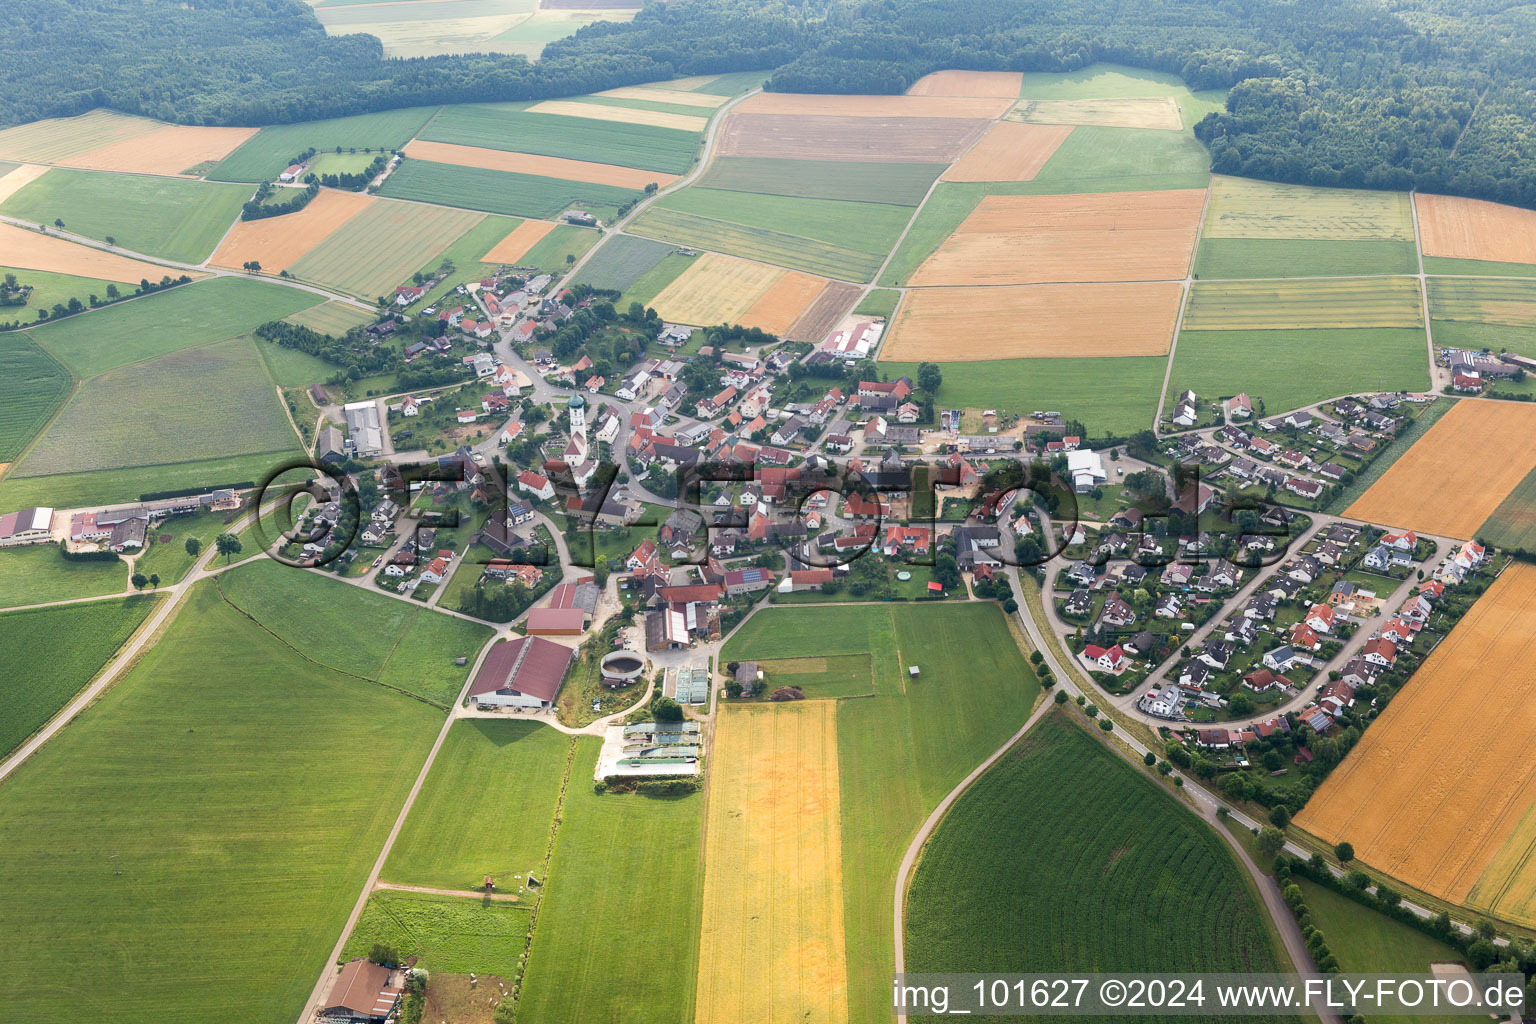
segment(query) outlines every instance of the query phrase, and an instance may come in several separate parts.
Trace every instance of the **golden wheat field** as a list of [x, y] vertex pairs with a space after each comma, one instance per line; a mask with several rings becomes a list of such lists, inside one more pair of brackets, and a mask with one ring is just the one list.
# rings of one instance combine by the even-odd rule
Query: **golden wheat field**
[[684, 273], [660, 292], [650, 305], [667, 321], [704, 326], [740, 321], [745, 312], [787, 272], [782, 269], [714, 253], [704, 253]]
[[[1536, 465], [1536, 447], [1528, 442], [1536, 433], [1536, 405], [1466, 400], [1458, 402], [1343, 513], [1349, 518], [1388, 524], [1438, 536], [1469, 540], [1501, 502]], [[1500, 452], [1497, 458], [1484, 457], [1489, 448]]]
[[954, 118], [995, 119], [1012, 107], [1012, 99], [981, 97], [957, 97], [922, 95], [852, 95], [761, 92], [744, 101], [733, 109], [744, 114], [893, 118], [925, 117], [949, 119]]
[[1519, 263], [1536, 263], [1536, 212], [1480, 200], [1434, 195], [1415, 196], [1422, 249], [1425, 256]]
[[842, 886], [841, 827], [835, 701], [812, 701], [724, 709], [716, 726], [708, 800], [701, 948], [695, 1015], [696, 1024], [842, 1024], [848, 1017]]
[[113, 142], [72, 155], [59, 161], [66, 166], [86, 169], [173, 176], [180, 175], [200, 164], [221, 160], [256, 133], [257, 129], [167, 125], [149, 133]]
[[8, 199], [26, 185], [36, 180], [49, 170], [48, 166], [35, 164], [23, 164], [0, 176], [0, 204]]
[[527, 108], [528, 112], [592, 119], [619, 123], [645, 125], [688, 131], [702, 131], [707, 125], [709, 117], [673, 113], [636, 108], [602, 105], [563, 100], [545, 100]]
[[758, 298], [741, 316], [740, 321], [744, 326], [755, 327], [783, 337], [796, 322], [815, 302], [829, 283], [828, 279], [797, 271], [785, 273]]
[[1324, 240], [1368, 239], [1414, 241], [1411, 205], [1406, 193], [1361, 190], [1315, 188], [1216, 175], [1212, 179], [1203, 236], [1217, 238], [1290, 238]]
[[1203, 189], [1039, 196], [987, 195], [960, 226], [916, 272], [909, 283], [915, 287], [1017, 284], [1044, 282], [1172, 280], [1186, 277], [1204, 198]]
[[[1471, 901], [1504, 917], [1514, 907], [1530, 923], [1530, 905], [1536, 893], [1536, 862], [1530, 857], [1536, 836], [1530, 816], [1536, 795], [1536, 566], [1513, 563], [1439, 646], [1297, 816], [1295, 825], [1331, 843], [1350, 841], [1359, 860], [1418, 889], [1457, 905]], [[1483, 739], [1492, 745], [1482, 757], [1470, 747]]]
[[299, 212], [250, 221], [237, 221], [210, 260], [211, 265], [238, 269], [247, 261], [257, 260], [265, 273], [276, 273], [290, 267], [322, 241], [376, 201], [363, 194], [326, 189]]
[[593, 94], [599, 96], [668, 103], [675, 105], [693, 106], [712, 109], [727, 103], [728, 97], [673, 89], [642, 86], [629, 86], [616, 88]]
[[145, 279], [158, 282], [168, 273], [178, 277], [182, 273], [163, 266], [121, 256], [13, 225], [0, 223], [0, 263], [13, 268], [65, 274], [114, 282], [135, 284]]
[[1305, 279], [1221, 282], [1201, 281], [1194, 284], [1182, 326], [1186, 330], [1239, 330], [1336, 329], [1382, 327], [1422, 327], [1422, 303], [1417, 281], [1410, 277], [1309, 280]]
[[949, 70], [942, 70], [925, 75], [910, 87], [908, 95], [921, 96], [976, 97], [1017, 99], [1022, 86], [1022, 72]]
[[535, 220], [524, 220], [482, 257], [481, 262], [491, 264], [515, 265], [530, 249], [554, 229], [555, 225], [551, 222]]
[[992, 287], [917, 288], [908, 291], [893, 322], [890, 337], [881, 350], [881, 359], [901, 361], [962, 361], [1081, 356], [1153, 356], [1167, 354], [1183, 291], [1180, 282], [1048, 284]]
[[941, 175], [946, 182], [1031, 181], [1073, 130], [1072, 126], [1027, 124], [1007, 121], [995, 123], [977, 143]]

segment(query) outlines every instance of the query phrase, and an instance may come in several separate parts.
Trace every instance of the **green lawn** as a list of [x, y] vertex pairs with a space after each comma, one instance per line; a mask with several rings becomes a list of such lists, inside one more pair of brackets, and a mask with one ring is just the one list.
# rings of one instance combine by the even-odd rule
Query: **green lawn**
[[[939, 364], [944, 378], [936, 402], [943, 408], [995, 408], [1028, 414], [1035, 410], [1057, 410], [1084, 423], [1093, 438], [1112, 432], [1122, 437], [1152, 425], [1167, 363], [1165, 357], [1123, 357], [1119, 358], [1064, 358], [989, 360]], [[917, 363], [879, 362], [880, 371], [893, 379], [904, 374], [916, 378]]]
[[250, 486], [260, 481], [277, 466], [300, 455], [296, 438], [291, 452], [264, 453], [62, 475], [21, 478], [10, 476], [0, 480], [0, 507], [15, 508], [40, 505], [68, 508], [137, 500], [142, 494], [191, 488], [210, 489], [229, 486]]
[[70, 232], [101, 240], [112, 237], [120, 247], [153, 256], [196, 265], [208, 258], [240, 213], [241, 205], [252, 196], [249, 187], [170, 177], [53, 168], [0, 204], [0, 214], [48, 225], [61, 218]]
[[[1038, 694], [1037, 684], [998, 606], [990, 601], [928, 605], [862, 605], [790, 607], [761, 610], [723, 652], [723, 660], [753, 660], [867, 652], [872, 660], [875, 697], [840, 700], [837, 717], [843, 864], [853, 866], [844, 873], [845, 934], [850, 1020], [873, 1020], [889, 1008], [889, 973], [894, 960], [890, 903], [900, 859], [924, 817], [951, 788], [1023, 723]], [[907, 667], [919, 666], [919, 679], [908, 680]]]
[[[0, 813], [0, 931], [26, 955], [12, 960], [7, 1014], [17, 1020], [67, 1020], [86, 1012], [99, 1024], [193, 1024], [208, 1020], [210, 1006], [239, 1006], [239, 1019], [254, 1024], [287, 1024], [297, 1017], [436, 733], [440, 715], [418, 702], [308, 663], [220, 600], [207, 582], [189, 595], [166, 634], [123, 680], [7, 780]], [[94, 982], [88, 992], [58, 979], [91, 962]]]
[[927, 844], [907, 894], [908, 971], [1153, 971], [1175, 962], [1182, 971], [1273, 972], [1280, 969], [1257, 894], [1223, 842], [1157, 784], [1130, 767], [1061, 712], [1053, 712], [960, 798]]
[[[211, 549], [218, 535], [227, 531], [228, 525], [244, 514], [244, 509], [227, 512], [206, 511], [182, 516], [168, 517], [149, 531], [147, 547], [135, 562], [135, 570], [145, 575], [158, 574], [163, 586], [179, 582], [202, 554]], [[189, 538], [196, 538], [200, 543], [200, 551], [197, 557], [188, 553], [186, 543]]]
[[273, 179], [305, 149], [332, 150], [338, 145], [344, 148], [399, 148], [408, 141], [438, 108], [416, 107], [340, 118], [266, 127], [226, 157], [207, 177], [220, 181], [256, 182]]
[[503, 892], [517, 888], [512, 877], [542, 870], [557, 808], [570, 741], [564, 734], [533, 721], [467, 719], [454, 723], [385, 866], [383, 877], [392, 882], [471, 891], [481, 886], [484, 876], [493, 875]]
[[1030, 194], [1083, 193], [1202, 188], [1208, 184], [1210, 157], [1203, 144], [1196, 140], [1188, 127], [1181, 132], [1163, 130], [1077, 126], [1028, 185]]
[[[1522, 327], [1499, 324], [1444, 320], [1436, 318], [1431, 323], [1436, 347], [1461, 347], [1476, 350], [1488, 349], [1494, 352], [1506, 351], [1529, 356], [1536, 352], [1536, 328]], [[1496, 387], [1510, 387], [1505, 383], [1500, 382]]]
[[409, 159], [385, 181], [380, 194], [397, 198], [444, 204], [474, 210], [525, 217], [553, 218], [572, 207], [584, 209], [606, 222], [616, 219], [618, 207], [642, 194], [637, 190], [492, 169], [471, 167]]
[[513, 103], [447, 105], [419, 134], [427, 140], [627, 166], [680, 174], [691, 166], [699, 146], [700, 133], [638, 124], [625, 124], [568, 116], [523, 112], [527, 104]]
[[[299, 350], [256, 338], [252, 335], [252, 340], [274, 383], [285, 388], [305, 388], [316, 383], [323, 383], [342, 369], [337, 365]], [[295, 413], [295, 420], [302, 423], [314, 409], [301, 403], [300, 410], [309, 410], [303, 414]]]
[[0, 613], [0, 650], [6, 651], [7, 671], [0, 675], [0, 700], [7, 712], [0, 720], [0, 756], [8, 753], [53, 717], [95, 675], [143, 621], [155, 605], [153, 597], [132, 597], [123, 599]]
[[22, 332], [0, 335], [0, 462], [12, 461], [17, 457], [68, 395], [73, 386], [73, 377], [60, 363]]
[[70, 561], [65, 559], [56, 544], [23, 546], [0, 549], [0, 608], [120, 593], [128, 586], [128, 574], [124, 563], [117, 561]]
[[[516, 976], [518, 960], [525, 945], [530, 916], [530, 907], [511, 902], [396, 891], [380, 891], [371, 896], [343, 951], [343, 960], [368, 956], [376, 942], [393, 947], [401, 957], [419, 956], [421, 967], [431, 974], [491, 974], [510, 981]], [[498, 989], [488, 982], [482, 988], [488, 994]]]
[[453, 664], [456, 657], [468, 657], [470, 664], [491, 633], [490, 628], [264, 558], [217, 577], [223, 596], [316, 664], [405, 691], [444, 707], [452, 703], [468, 675], [468, 668]]
[[1195, 263], [1195, 277], [1200, 278], [1275, 278], [1319, 276], [1399, 275], [1417, 273], [1417, 254], [1412, 242], [1375, 239], [1337, 240], [1264, 238], [1207, 238], [1201, 240]]
[[113, 368], [239, 335], [271, 320], [279, 319], [324, 301], [321, 296], [293, 288], [237, 277], [221, 277], [173, 289], [31, 330], [33, 337], [82, 377], [95, 376]]
[[873, 289], [863, 299], [853, 311], [855, 315], [884, 317], [888, 319], [893, 316], [903, 294], [895, 289]]
[[1244, 392], [1263, 401], [1270, 415], [1360, 390], [1426, 390], [1429, 386], [1427, 345], [1422, 329], [1368, 328], [1335, 330], [1183, 331], [1179, 336], [1169, 394], [1189, 389], [1211, 398]]
[[624, 1021], [628, 1024], [671, 1024], [692, 1019], [702, 911], [702, 795], [668, 798], [594, 793], [592, 782], [600, 741], [583, 736], [578, 743], [518, 1008], [519, 1019], [547, 1024], [558, 1022]]

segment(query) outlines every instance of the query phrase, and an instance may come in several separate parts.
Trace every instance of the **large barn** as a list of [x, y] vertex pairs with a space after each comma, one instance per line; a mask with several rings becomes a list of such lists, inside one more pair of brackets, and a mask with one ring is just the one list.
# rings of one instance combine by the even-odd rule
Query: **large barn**
[[487, 655], [469, 690], [469, 702], [487, 706], [544, 709], [551, 708], [575, 650], [534, 635], [496, 644]]

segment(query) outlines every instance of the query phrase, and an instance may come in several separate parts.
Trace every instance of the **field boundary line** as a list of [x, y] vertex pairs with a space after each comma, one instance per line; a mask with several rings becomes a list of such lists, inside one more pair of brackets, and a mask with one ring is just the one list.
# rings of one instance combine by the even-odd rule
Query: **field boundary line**
[[1210, 202], [1211, 187], [1209, 182], [1204, 190], [1201, 211], [1192, 243], [1186, 277], [1183, 282], [1180, 306], [1176, 316], [1165, 369], [1165, 374], [1152, 427], [1154, 434], [1158, 431], [1166, 404], [1167, 393], [1170, 385], [1178, 341], [1183, 328], [1183, 322], [1192, 297], [1196, 261]]
[[1435, 347], [1430, 306], [1427, 291], [1427, 285], [1416, 197], [1416, 190], [1409, 190], [1410, 213], [1414, 232], [1414, 241], [1418, 267], [1417, 279], [1419, 287], [1421, 304], [1421, 315], [1423, 319], [1428, 353], [1428, 369], [1431, 391], [1435, 390], [1436, 376]]

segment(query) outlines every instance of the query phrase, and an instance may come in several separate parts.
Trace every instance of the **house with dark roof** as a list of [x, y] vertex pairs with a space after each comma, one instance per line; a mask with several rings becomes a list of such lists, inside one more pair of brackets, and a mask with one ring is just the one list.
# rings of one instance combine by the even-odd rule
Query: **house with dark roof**
[[496, 644], [486, 656], [470, 687], [467, 703], [487, 706], [545, 709], [552, 707], [570, 662], [575, 654], [573, 649], [538, 636], [531, 635]]

